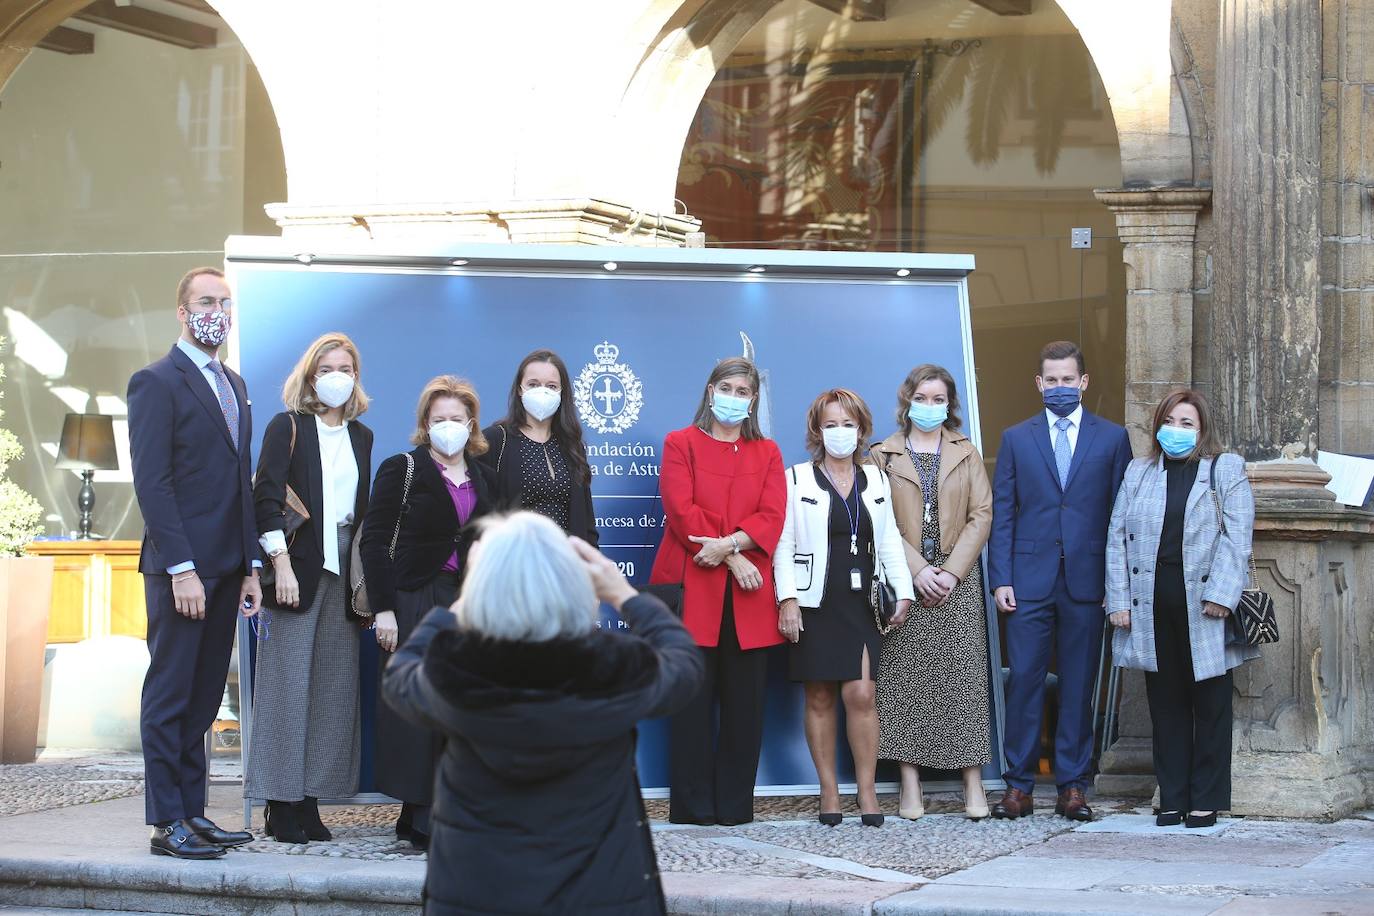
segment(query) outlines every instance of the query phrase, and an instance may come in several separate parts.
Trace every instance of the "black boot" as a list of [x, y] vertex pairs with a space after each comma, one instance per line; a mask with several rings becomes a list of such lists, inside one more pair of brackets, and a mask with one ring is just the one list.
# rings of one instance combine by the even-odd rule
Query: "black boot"
[[305, 844], [308, 840], [307, 834], [300, 824], [293, 803], [268, 800], [265, 818], [265, 833], [280, 842], [294, 844]]
[[332, 841], [332, 834], [322, 822], [318, 806], [318, 799], [307, 796], [300, 802], [294, 803], [297, 819], [309, 840], [314, 841]]

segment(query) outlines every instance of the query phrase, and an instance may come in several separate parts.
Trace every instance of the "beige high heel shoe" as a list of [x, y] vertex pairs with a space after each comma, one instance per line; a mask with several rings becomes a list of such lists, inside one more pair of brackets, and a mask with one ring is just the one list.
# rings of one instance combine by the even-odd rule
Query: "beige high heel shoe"
[[905, 803], [905, 795], [899, 794], [899, 817], [910, 820], [915, 820], [921, 818], [925, 813], [923, 794], [918, 793], [917, 798], [917, 802], [915, 806], [907, 806]]

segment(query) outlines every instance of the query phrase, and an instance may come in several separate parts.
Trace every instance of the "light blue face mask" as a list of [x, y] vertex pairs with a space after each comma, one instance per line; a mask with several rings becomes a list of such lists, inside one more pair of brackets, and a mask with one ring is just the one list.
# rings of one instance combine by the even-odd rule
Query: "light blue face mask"
[[1162, 425], [1156, 433], [1156, 438], [1164, 452], [1169, 458], [1180, 459], [1192, 453], [1196, 446], [1198, 439], [1198, 433], [1196, 429], [1192, 429], [1166, 425]]
[[947, 421], [948, 415], [948, 404], [930, 404], [911, 402], [908, 411], [908, 416], [919, 429], [928, 432], [936, 429]]
[[711, 406], [712, 412], [717, 421], [726, 426], [735, 426], [740, 424], [749, 416], [752, 399], [736, 397], [718, 392], [713, 392]]

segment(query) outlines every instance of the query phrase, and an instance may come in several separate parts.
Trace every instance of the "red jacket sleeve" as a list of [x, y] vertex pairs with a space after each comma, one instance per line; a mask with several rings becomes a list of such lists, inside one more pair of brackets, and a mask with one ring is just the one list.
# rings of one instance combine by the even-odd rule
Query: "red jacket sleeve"
[[781, 535], [786, 515], [787, 496], [784, 470], [780, 450], [772, 440], [761, 440], [767, 451], [767, 457], [758, 507], [754, 512], [741, 520], [738, 527], [748, 535], [762, 552], [771, 557]]
[[721, 537], [725, 535], [723, 518], [718, 514], [702, 508], [694, 502], [694, 470], [684, 438], [676, 433], [670, 433], [665, 439], [660, 474], [660, 491], [668, 529], [685, 547], [694, 551], [700, 547], [687, 539], [691, 536]]

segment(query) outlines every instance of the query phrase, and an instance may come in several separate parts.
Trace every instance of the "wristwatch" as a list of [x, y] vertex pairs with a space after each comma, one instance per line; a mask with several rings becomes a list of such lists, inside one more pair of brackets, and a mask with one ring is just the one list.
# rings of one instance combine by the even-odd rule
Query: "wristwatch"
[[740, 549], [738, 541], [736, 535], [732, 533], [729, 538], [733, 547], [733, 554], [740, 554]]

